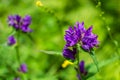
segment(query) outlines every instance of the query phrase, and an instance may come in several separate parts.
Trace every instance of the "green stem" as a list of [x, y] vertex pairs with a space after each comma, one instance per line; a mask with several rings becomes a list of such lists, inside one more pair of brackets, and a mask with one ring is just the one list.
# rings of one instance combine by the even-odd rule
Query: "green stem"
[[19, 46], [19, 30], [17, 33], [17, 43], [16, 50], [16, 54], [19, 65], [20, 65], [21, 62], [20, 59]]
[[90, 53], [90, 57], [91, 56], [93, 61], [96, 66], [97, 70], [99, 71], [98, 63], [96, 58], [95, 55], [94, 51], [91, 51]]
[[16, 54], [19, 65], [20, 63], [20, 59], [19, 50], [19, 46], [17, 44], [16, 49]]
[[[119, 57], [120, 60], [120, 55], [119, 51], [118, 42], [115, 40], [113, 38], [111, 34], [109, 26], [106, 21], [104, 16], [101, 16], [101, 18], [106, 28], [108, 35], [115, 46], [116, 48], [116, 52]], [[97, 3], [102, 2], [100, 0], [96, 0]], [[101, 8], [101, 5], [98, 7]]]
[[80, 71], [79, 64], [80, 59], [79, 58], [80, 46], [81, 45], [77, 44], [77, 60], [78, 72], [79, 77], [80, 75], [80, 80], [83, 80], [83, 77]]

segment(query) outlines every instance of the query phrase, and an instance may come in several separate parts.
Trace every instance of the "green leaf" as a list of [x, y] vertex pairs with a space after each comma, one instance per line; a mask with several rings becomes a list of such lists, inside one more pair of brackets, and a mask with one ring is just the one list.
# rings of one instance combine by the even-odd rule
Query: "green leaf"
[[51, 55], [58, 55], [62, 56], [62, 52], [58, 51], [51, 51], [43, 50], [39, 50], [39, 52]]
[[100, 62], [99, 65], [100, 68], [107, 65], [116, 61], [117, 60], [119, 60], [119, 56], [115, 56], [105, 61]]
[[[93, 63], [89, 65], [88, 65], [86, 69], [88, 72], [87, 77], [86, 75], [86, 79], [93, 76], [98, 72], [95, 68], [94, 64]], [[113, 57], [109, 59], [98, 63], [99, 67], [100, 68], [101, 68], [107, 65], [116, 61], [117, 60], [119, 60], [119, 56], [114, 56], [116, 57]]]

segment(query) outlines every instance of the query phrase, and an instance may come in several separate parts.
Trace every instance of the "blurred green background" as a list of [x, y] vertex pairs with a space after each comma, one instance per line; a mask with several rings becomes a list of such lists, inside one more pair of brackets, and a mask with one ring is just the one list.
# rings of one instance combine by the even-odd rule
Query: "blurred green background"
[[[32, 23], [30, 26], [33, 30], [33, 32], [29, 35], [33, 38], [31, 39], [26, 35], [21, 34], [20, 39], [20, 50], [21, 60], [22, 62], [27, 64], [28, 68], [28, 73], [23, 75], [25, 79], [26, 80], [77, 80], [76, 75], [76, 73], [72, 65], [65, 68], [62, 68], [61, 66], [64, 60], [63, 56], [59, 55], [52, 55], [40, 52], [40, 50], [55, 51], [62, 52], [65, 43], [64, 38], [65, 31], [69, 26], [73, 26], [77, 21], [81, 22], [84, 21], [85, 25], [86, 29], [87, 28], [92, 25], [93, 25], [93, 32], [99, 36], [100, 45], [99, 46], [96, 50], [96, 56], [98, 60], [98, 62], [102, 62], [103, 63], [107, 60], [108, 60], [117, 56], [116, 50], [120, 51], [120, 44], [119, 46], [120, 38], [120, 1], [118, 0], [101, 0], [100, 2], [96, 0], [41, 0], [43, 6], [41, 7], [36, 6], [36, 0], [0, 0], [0, 44], [3, 44], [7, 42], [7, 38], [11, 32], [12, 28], [8, 26], [7, 19], [8, 15], [11, 15], [18, 14], [24, 17], [24, 16], [28, 14], [32, 17]], [[15, 54], [14, 46], [12, 47], [6, 46], [2, 46], [0, 49], [0, 80], [12, 80], [15, 76], [12, 70], [17, 70], [18, 64], [16, 57], [16, 52]], [[119, 60], [115, 60], [113, 61], [108, 61], [107, 65], [103, 66], [98, 73], [94, 76], [88, 79], [89, 80], [120, 80], [120, 62]], [[88, 53], [82, 52], [81, 53], [80, 59], [85, 61], [87, 65], [91, 63], [93, 63], [91, 58]], [[110, 33], [113, 39], [112, 41], [110, 37], [107, 29], [106, 26], [110, 28]], [[113, 42], [113, 40], [115, 40], [117, 41], [116, 44], [118, 46], [117, 48]]]

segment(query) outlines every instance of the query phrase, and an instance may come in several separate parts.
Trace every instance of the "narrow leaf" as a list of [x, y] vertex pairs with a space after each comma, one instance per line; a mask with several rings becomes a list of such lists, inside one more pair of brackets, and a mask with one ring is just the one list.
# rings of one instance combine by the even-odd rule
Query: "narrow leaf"
[[62, 52], [58, 51], [51, 51], [43, 50], [39, 50], [39, 52], [40, 52], [51, 55], [58, 55], [62, 56]]
[[[99, 68], [101, 68], [107, 65], [116, 61], [117, 60], [119, 60], [119, 56], [117, 56], [110, 58], [110, 59], [99, 62]], [[89, 65], [88, 65], [86, 69], [88, 70], [88, 76], [87, 74], [86, 79], [93, 76], [98, 72], [95, 68], [94, 64], [93, 63]]]

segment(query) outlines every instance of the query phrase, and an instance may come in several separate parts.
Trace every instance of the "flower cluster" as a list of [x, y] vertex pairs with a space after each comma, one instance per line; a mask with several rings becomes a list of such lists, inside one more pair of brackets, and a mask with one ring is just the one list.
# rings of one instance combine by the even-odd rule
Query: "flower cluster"
[[67, 58], [74, 60], [75, 58], [76, 51], [69, 49], [69, 47], [72, 47], [77, 48], [75, 46], [78, 44], [80, 44], [80, 48], [81, 46], [85, 51], [90, 52], [91, 49], [98, 46], [99, 42], [98, 39], [97, 41], [98, 36], [92, 33], [92, 29], [93, 27], [92, 26], [87, 29], [85, 29], [84, 24], [84, 22], [81, 23], [77, 22], [75, 26], [74, 24], [74, 27], [70, 27], [68, 28], [70, 29], [66, 30], [66, 34], [65, 34], [64, 38], [66, 42], [66, 44], [63, 50], [63, 55], [66, 59]]
[[12, 15], [8, 16], [8, 22], [9, 26], [11, 26], [15, 28], [17, 30], [21, 30], [23, 32], [32, 32], [32, 31], [29, 27], [29, 26], [31, 23], [31, 17], [28, 15], [26, 15], [23, 19], [21, 16], [17, 15]]
[[[29, 26], [31, 23], [31, 17], [28, 15], [26, 15], [23, 19], [21, 16], [17, 15], [12, 15], [8, 16], [8, 22], [9, 26], [12, 26], [15, 30], [19, 30], [26, 33], [27, 32], [32, 32], [32, 31], [29, 27]], [[8, 45], [14, 45], [16, 42], [16, 40], [13, 35], [11, 36], [9, 36], [8, 39]]]

